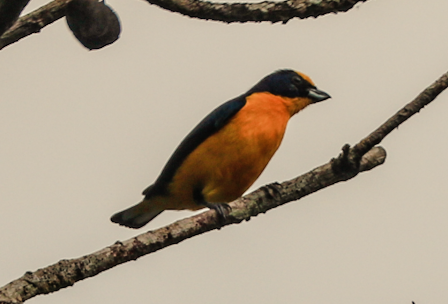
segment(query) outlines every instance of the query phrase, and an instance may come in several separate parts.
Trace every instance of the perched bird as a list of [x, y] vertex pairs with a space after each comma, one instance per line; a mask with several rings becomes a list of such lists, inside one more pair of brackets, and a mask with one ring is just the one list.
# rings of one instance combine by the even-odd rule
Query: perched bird
[[226, 216], [230, 209], [227, 203], [237, 199], [252, 185], [262, 172], [280, 145], [289, 119], [295, 114], [309, 105], [330, 98], [328, 94], [318, 89], [307, 75], [289, 70], [279, 70], [265, 77], [246, 93], [221, 105], [204, 118], [184, 139], [177, 148], [154, 183], [143, 191], [144, 199], [138, 204], [112, 216], [110, 221], [132, 228], [141, 228], [164, 210], [196, 210], [206, 207], [213, 209], [222, 217]]

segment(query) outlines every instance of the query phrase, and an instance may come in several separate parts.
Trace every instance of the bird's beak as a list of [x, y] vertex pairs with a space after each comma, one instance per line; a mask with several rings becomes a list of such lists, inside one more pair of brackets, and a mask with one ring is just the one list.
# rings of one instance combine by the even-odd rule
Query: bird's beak
[[325, 92], [317, 89], [318, 88], [310, 88], [308, 92], [308, 98], [309, 98], [315, 103], [331, 98], [331, 96]]

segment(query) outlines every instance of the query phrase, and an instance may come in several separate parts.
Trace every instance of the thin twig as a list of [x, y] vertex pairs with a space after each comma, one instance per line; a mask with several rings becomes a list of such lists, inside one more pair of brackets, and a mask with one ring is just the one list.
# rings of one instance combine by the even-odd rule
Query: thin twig
[[424, 90], [412, 101], [405, 106], [374, 131], [358, 143], [352, 148], [347, 144], [342, 148], [342, 152], [340, 156], [332, 161], [332, 167], [334, 171], [341, 175], [345, 175], [347, 179], [351, 178], [359, 172], [359, 164], [362, 157], [376, 145], [380, 143], [388, 134], [413, 115], [417, 113], [437, 97], [442, 92], [448, 87], [448, 71], [431, 85]]
[[417, 113], [437, 97], [442, 92], [448, 87], [448, 72], [443, 75], [431, 85], [423, 91], [412, 101], [405, 106], [373, 132], [363, 139], [351, 149], [359, 157], [363, 155], [373, 147], [378, 144], [391, 132], [401, 124], [412, 116]]

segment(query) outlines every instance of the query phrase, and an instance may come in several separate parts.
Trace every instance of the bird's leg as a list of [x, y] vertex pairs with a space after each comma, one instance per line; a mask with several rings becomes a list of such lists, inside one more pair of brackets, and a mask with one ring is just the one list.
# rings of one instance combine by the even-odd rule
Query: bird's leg
[[205, 200], [200, 190], [198, 190], [194, 192], [194, 199], [197, 204], [201, 206], [204, 206], [210, 209], [215, 210], [217, 214], [220, 221], [222, 222], [226, 220], [228, 216], [232, 209], [228, 204], [224, 203], [210, 203]]
[[224, 203], [211, 203], [204, 201], [199, 204], [202, 205], [216, 211], [220, 219], [225, 220], [231, 211], [232, 209], [228, 204]]

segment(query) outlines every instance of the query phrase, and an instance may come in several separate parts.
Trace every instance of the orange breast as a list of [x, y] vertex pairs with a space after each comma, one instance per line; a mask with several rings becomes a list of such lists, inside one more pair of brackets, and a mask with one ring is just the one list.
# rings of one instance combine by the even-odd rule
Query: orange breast
[[163, 200], [165, 209], [202, 209], [192, 200], [193, 189], [201, 189], [205, 200], [211, 203], [224, 203], [229, 202], [239, 197], [249, 188], [262, 172], [281, 143], [288, 121], [292, 114], [284, 99], [267, 93], [256, 93], [247, 98], [247, 103], [224, 127], [197, 147], [185, 160], [174, 176], [169, 188], [170, 192], [170, 197]]

